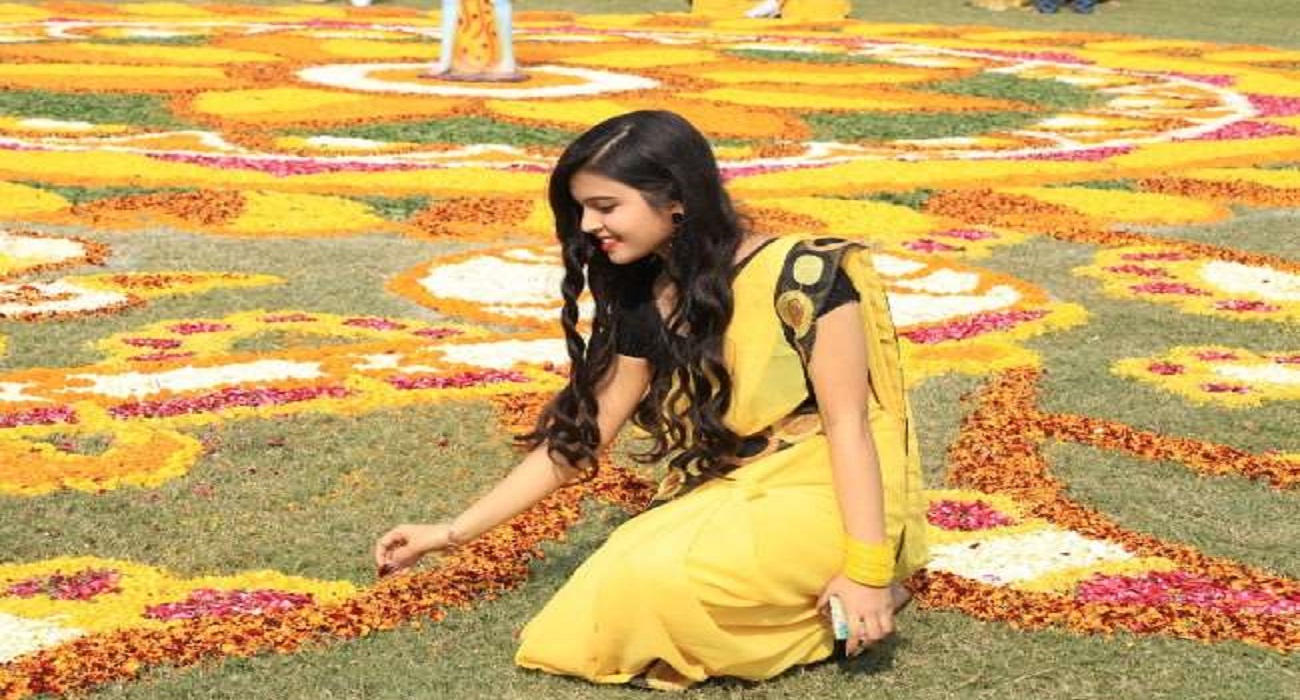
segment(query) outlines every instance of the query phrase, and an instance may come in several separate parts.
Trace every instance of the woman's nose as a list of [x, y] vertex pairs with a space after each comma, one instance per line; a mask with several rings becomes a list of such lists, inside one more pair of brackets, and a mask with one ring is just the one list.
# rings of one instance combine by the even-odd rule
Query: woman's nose
[[581, 230], [587, 233], [593, 234], [601, 230], [603, 227], [598, 213], [588, 209], [584, 209], [581, 220], [580, 225]]

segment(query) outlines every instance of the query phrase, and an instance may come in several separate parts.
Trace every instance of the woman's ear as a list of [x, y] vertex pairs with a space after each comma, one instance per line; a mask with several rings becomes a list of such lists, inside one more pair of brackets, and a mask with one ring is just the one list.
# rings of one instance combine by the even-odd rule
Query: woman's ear
[[674, 225], [679, 225], [683, 223], [685, 219], [684, 206], [680, 201], [674, 201], [669, 207], [670, 218]]

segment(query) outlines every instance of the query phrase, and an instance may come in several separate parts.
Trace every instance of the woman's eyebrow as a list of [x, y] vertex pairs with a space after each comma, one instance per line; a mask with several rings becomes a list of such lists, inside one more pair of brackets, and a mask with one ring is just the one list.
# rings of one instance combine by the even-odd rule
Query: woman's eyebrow
[[586, 198], [580, 201], [584, 204], [590, 204], [605, 201], [617, 201], [617, 197], [605, 195], [599, 195]]

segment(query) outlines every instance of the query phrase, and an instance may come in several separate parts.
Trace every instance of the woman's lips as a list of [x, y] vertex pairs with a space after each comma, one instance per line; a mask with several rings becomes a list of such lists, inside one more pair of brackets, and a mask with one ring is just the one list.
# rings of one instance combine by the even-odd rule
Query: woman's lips
[[602, 251], [608, 252], [620, 244], [617, 240], [611, 239], [603, 239], [600, 244]]

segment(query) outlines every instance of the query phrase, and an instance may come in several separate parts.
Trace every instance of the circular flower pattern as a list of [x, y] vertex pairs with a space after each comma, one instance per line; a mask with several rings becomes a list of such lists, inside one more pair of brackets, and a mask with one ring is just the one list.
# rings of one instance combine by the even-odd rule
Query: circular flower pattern
[[1074, 273], [1097, 278], [1103, 282], [1105, 292], [1110, 296], [1176, 305], [1181, 311], [1237, 320], [1268, 320], [1280, 322], [1300, 321], [1300, 265], [1283, 261], [1265, 262], [1241, 262], [1174, 246], [1140, 245], [1100, 250], [1093, 265], [1077, 268]]
[[1300, 351], [1260, 353], [1245, 349], [1214, 346], [1181, 346], [1170, 349], [1158, 357], [1121, 359], [1111, 368], [1116, 374], [1152, 384], [1180, 395], [1195, 403], [1210, 403], [1233, 408], [1257, 407], [1267, 401], [1300, 399]]

